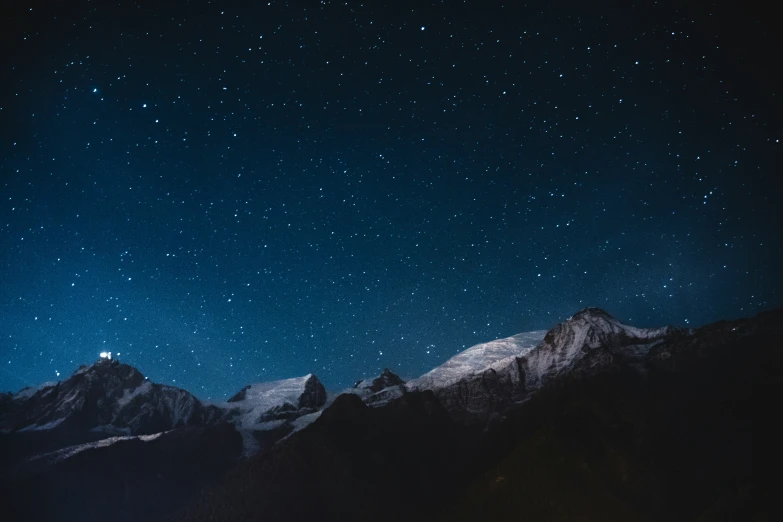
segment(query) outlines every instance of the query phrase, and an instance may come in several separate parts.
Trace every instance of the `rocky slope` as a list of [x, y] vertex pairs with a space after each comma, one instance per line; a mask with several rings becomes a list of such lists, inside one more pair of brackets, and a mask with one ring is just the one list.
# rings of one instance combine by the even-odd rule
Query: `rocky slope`
[[221, 414], [216, 408], [203, 405], [197, 398], [185, 390], [149, 382], [137, 369], [114, 360], [104, 359], [90, 366], [82, 366], [69, 378], [61, 382], [47, 383], [35, 388], [27, 388], [12, 396], [4, 403], [0, 412], [0, 430], [6, 432], [52, 430], [64, 424], [80, 430], [130, 435], [148, 434], [167, 430], [182, 426], [207, 424]]
[[156, 520], [186, 503], [202, 488], [220, 478], [238, 462], [242, 449], [242, 439], [231, 425], [219, 424], [214, 426], [186, 427], [151, 435], [114, 437], [33, 457], [21, 474], [0, 480], [0, 489], [3, 493], [2, 519], [9, 521], [65, 521], [76, 520], [147, 521]]
[[381, 408], [368, 407], [357, 394], [342, 394], [307, 428], [270, 448], [257, 458], [244, 461], [218, 484], [205, 490], [194, 504], [171, 519], [178, 520], [405, 520], [426, 513], [434, 515], [433, 505], [444, 501], [466, 471], [463, 460], [455, 457], [467, 452], [462, 435], [431, 392], [407, 394]]
[[348, 393], [358, 395], [362, 400], [366, 404], [377, 407], [385, 405], [391, 400], [401, 397], [405, 392], [405, 382], [397, 375], [385, 368], [381, 374], [376, 378], [359, 380], [351, 389], [346, 390], [342, 393]]
[[687, 335], [686, 331], [670, 327], [645, 329], [624, 325], [601, 309], [586, 308], [547, 332], [529, 332], [472, 347], [421, 377], [406, 384], [409, 390], [431, 389], [454, 418], [463, 422], [484, 422], [527, 399], [532, 393], [561, 376], [576, 372], [595, 372], [619, 359], [640, 362], [654, 345], [671, 336]]
[[0, 468], [6, 468], [31, 455], [116, 436], [148, 435], [188, 426], [217, 425], [224, 413], [216, 407], [202, 404], [196, 397], [185, 390], [149, 382], [137, 369], [114, 360], [104, 359], [90, 366], [82, 366], [71, 376], [63, 381], [25, 389], [9, 397], [0, 404]]
[[[103, 359], [90, 366], [83, 366], [63, 381], [25, 389], [16, 394], [3, 394], [0, 403], [0, 486], [17, 492], [15, 505], [21, 520], [100, 519], [149, 519], [157, 517], [179, 505], [207, 483], [218, 478], [242, 456], [253, 455], [307, 424], [326, 401], [326, 391], [315, 376], [249, 385], [224, 404], [204, 404], [187, 391], [150, 382], [135, 368], [111, 359]], [[71, 509], [62, 512], [45, 507], [66, 500]], [[95, 492], [103, 483], [105, 492], [96, 502]], [[35, 497], [46, 499], [44, 503], [33, 503]], [[40, 508], [24, 513], [27, 506]], [[94, 483], [96, 488], [82, 487]]]
[[302, 377], [249, 385], [244, 388], [225, 403], [217, 406], [225, 412], [224, 418], [238, 429], [244, 439], [244, 456], [251, 456], [293, 432], [303, 428], [316, 418], [320, 408], [327, 402], [326, 390], [316, 376], [309, 374]]
[[759, 401], [775, 396], [780, 380], [783, 310], [688, 331], [674, 328], [641, 329], [622, 324], [601, 309], [584, 309], [547, 332], [530, 332], [474, 346], [408, 384], [387, 369], [376, 378], [362, 380], [332, 400], [314, 375], [247, 386], [224, 404], [203, 404], [186, 391], [149, 382], [136, 369], [111, 360], [80, 368], [67, 380], [0, 396], [0, 487], [12, 500], [5, 511], [12, 520], [157, 520], [184, 506], [200, 490], [196, 500], [170, 519], [181, 521], [263, 519], [405, 520], [518, 520], [520, 513], [537, 520], [746, 520], [767, 512], [768, 485], [753, 474], [753, 428], [777, 434], [774, 423], [766, 421]]
[[441, 516], [444, 521], [494, 520], [505, 521], [518, 520], [522, 511], [530, 520], [726, 521], [775, 520], [783, 514], [764, 469], [782, 461], [778, 444], [764, 444], [763, 439], [777, 440], [782, 435], [774, 411], [779, 400], [783, 363], [783, 309], [746, 319], [718, 322], [692, 331], [676, 333], [653, 345], [640, 365], [631, 359], [618, 357], [595, 372], [574, 372], [546, 386], [525, 403], [509, 411], [491, 427], [485, 444], [494, 449], [487, 455], [487, 471], [474, 479]]
[[[310, 426], [235, 469], [218, 484], [205, 490], [192, 505], [170, 517], [169, 521], [246, 520], [263, 515], [264, 520], [509, 520], [661, 521], [756, 520], [775, 519], [770, 483], [753, 470], [753, 427], [765, 427], [780, 436], [761, 401], [777, 395], [783, 356], [783, 311], [763, 314], [753, 319], [718, 323], [692, 331], [667, 328], [647, 330], [624, 326], [600, 310], [587, 309], [549, 331], [537, 346], [495, 368], [469, 373], [441, 390], [414, 388], [381, 408], [368, 408], [354, 395], [342, 395]], [[486, 383], [489, 375], [507, 372], [507, 387], [478, 387], [474, 397], [454, 392], [469, 383]], [[460, 405], [476, 409], [483, 404], [496, 414], [455, 415]]]

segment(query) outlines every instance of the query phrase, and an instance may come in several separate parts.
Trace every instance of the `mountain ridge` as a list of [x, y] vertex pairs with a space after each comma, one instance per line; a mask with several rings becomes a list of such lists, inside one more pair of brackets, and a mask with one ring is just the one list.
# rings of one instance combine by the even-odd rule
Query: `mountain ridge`
[[[579, 351], [568, 348], [585, 321], [606, 319], [592, 314], [578, 316], [551, 339], [557, 353], [573, 354], [571, 372], [559, 373], [563, 366], [552, 366], [552, 378], [522, 401], [510, 404], [478, 422], [454, 415], [433, 390], [412, 391], [380, 408], [369, 407], [357, 397], [342, 395], [309, 428], [266, 450], [260, 457], [243, 463], [218, 483], [204, 490], [194, 502], [166, 519], [170, 522], [203, 522], [218, 514], [221, 520], [246, 520], [263, 513], [265, 520], [428, 520], [568, 520], [699, 521], [774, 519], [770, 484], [753, 472], [752, 426], [771, 425], [760, 421], [756, 401], [766, 397], [777, 387], [783, 354], [783, 309], [746, 319], [720, 322], [692, 330], [677, 329], [630, 331], [612, 326], [606, 329], [608, 345], [587, 331]], [[425, 451], [433, 460], [408, 458], [413, 451]], [[471, 378], [486, 379], [497, 371], [489, 369]], [[368, 422], [380, 431], [364, 432]], [[757, 400], [754, 389], [763, 392]]]
[[[184, 490], [176, 486], [184, 465], [168, 466], [161, 491], [171, 488], [172, 496], [185, 500], [207, 485], [206, 495], [171, 520], [200, 520], [221, 497], [283, 515], [305, 491], [322, 498], [313, 490], [328, 477], [312, 473], [314, 465], [336, 470], [350, 486], [367, 491], [364, 507], [375, 505], [394, 491], [411, 498], [400, 506], [426, 505], [432, 516], [447, 509], [444, 503], [496, 464], [503, 468], [502, 478], [516, 468], [502, 459], [527, 460], [548, 470], [548, 461], [536, 462], [538, 451], [527, 447], [514, 453], [520, 435], [548, 455], [561, 450], [571, 455], [567, 469], [598, 458], [579, 443], [575, 448], [566, 433], [598, 428], [600, 444], [613, 446], [613, 428], [588, 410], [563, 433], [558, 419], [579, 406], [581, 388], [601, 406], [614, 400], [595, 384], [605, 381], [641, 401], [636, 408], [657, 419], [655, 410], [647, 411], [646, 402], [663, 400], [667, 410], [671, 385], [706, 364], [732, 357], [728, 347], [752, 338], [774, 343], [780, 336], [773, 324], [783, 318], [781, 310], [747, 319], [717, 322], [697, 329], [641, 328], [625, 325], [600, 308], [586, 308], [547, 331], [528, 332], [472, 346], [417, 379], [406, 382], [387, 368], [376, 378], [364, 379], [330, 399], [315, 374], [246, 386], [225, 403], [204, 404], [187, 391], [152, 383], [133, 367], [111, 360], [80, 367], [70, 378], [0, 397], [0, 479], [23, 498], [32, 489], [54, 492], [65, 487], [62, 476], [81, 477], [84, 469], [108, 476], [122, 472], [108, 467], [102, 455], [128, 460], [130, 453], [153, 468], [167, 451], [185, 460], [215, 450], [214, 443], [226, 445], [211, 463], [214, 474], [202, 474]], [[627, 487], [603, 467], [589, 476], [609, 482], [599, 495], [615, 510], [649, 509], [656, 502], [634, 490], [633, 502], [612, 496]], [[326, 496], [320, 501], [331, 508], [318, 514], [301, 505], [302, 513], [315, 518], [362, 519], [370, 514], [365, 508], [347, 509]], [[410, 455], [417, 455], [429, 478], [419, 485], [424, 496], [397, 482], [414, 479], [401, 465], [418, 466]], [[280, 493], [249, 504], [244, 495], [260, 472], [264, 487]], [[154, 503], [134, 494], [139, 510], [157, 516], [172, 512], [172, 503]], [[376, 459], [370, 467], [382, 475], [367, 483], [354, 483], [353, 474]], [[629, 445], [616, 448], [638, 466], [642, 457]], [[561, 389], [570, 406], [545, 409]], [[638, 394], [637, 387], [660, 387], [663, 399]], [[147, 471], [135, 477], [134, 491], [146, 491]], [[486, 484], [464, 494], [493, 495], [496, 487]], [[657, 436], [683, 451], [668, 430]], [[337, 487], [332, 494], [347, 501], [350, 488]], [[239, 521], [253, 516], [251, 512], [231, 510]], [[509, 483], [529, 481], [531, 477], [513, 474]], [[317, 446], [331, 455], [325, 462], [314, 450]], [[295, 491], [279, 490], [297, 483], [309, 484]], [[564, 474], [547, 474], [548, 480], [568, 480]], [[700, 392], [686, 387], [688, 397], [700, 397]], [[705, 490], [699, 502], [710, 500], [711, 490]], [[728, 425], [724, 438], [735, 432], [731, 420]], [[57, 416], [64, 411], [82, 423]], [[455, 457], [454, 467], [437, 465]], [[227, 486], [209, 489], [216, 479]], [[635, 472], [659, 485], [660, 479]], [[379, 520], [392, 519], [393, 508]], [[617, 414], [610, 408], [604, 415], [608, 419]], [[635, 424], [644, 427], [648, 421], [641, 417]], [[538, 432], [524, 422], [543, 426]], [[708, 387], [717, 385], [707, 376]]]

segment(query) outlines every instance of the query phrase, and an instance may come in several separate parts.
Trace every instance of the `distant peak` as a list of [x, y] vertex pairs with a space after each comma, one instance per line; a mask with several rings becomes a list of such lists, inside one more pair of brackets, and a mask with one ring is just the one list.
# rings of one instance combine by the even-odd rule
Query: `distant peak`
[[238, 392], [227, 400], [228, 403], [244, 401], [247, 396], [247, 392], [251, 387], [251, 385], [247, 385]]
[[128, 364], [122, 363], [115, 359], [102, 358], [90, 365], [82, 365], [71, 375], [70, 379], [80, 376], [85, 376], [92, 380], [93, 379], [117, 381], [118, 380], [124, 384], [134, 387], [142, 383], [145, 379], [144, 375], [136, 368]]
[[373, 379], [363, 379], [358, 381], [353, 387], [354, 389], [359, 388], [370, 390], [372, 392], [377, 392], [385, 388], [404, 384], [404, 380], [387, 368], [384, 368], [381, 374], [377, 377]]
[[116, 359], [101, 358], [97, 360], [89, 366], [83, 365], [79, 369], [91, 370], [89, 369], [102, 370], [122, 370], [126, 371], [130, 370], [136, 372], [140, 371], [132, 366], [121, 362]]
[[573, 315], [571, 319], [575, 319], [599, 317], [611, 319], [615, 319], [608, 312], [600, 308], [596, 307], [588, 307], [579, 311]]

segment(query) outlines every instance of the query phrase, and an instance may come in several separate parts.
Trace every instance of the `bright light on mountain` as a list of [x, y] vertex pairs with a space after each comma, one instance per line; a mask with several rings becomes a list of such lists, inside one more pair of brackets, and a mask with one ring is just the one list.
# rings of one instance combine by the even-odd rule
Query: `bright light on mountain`
[[102, 352], [99, 354], [101, 358], [110, 359], [111, 359], [111, 352]]

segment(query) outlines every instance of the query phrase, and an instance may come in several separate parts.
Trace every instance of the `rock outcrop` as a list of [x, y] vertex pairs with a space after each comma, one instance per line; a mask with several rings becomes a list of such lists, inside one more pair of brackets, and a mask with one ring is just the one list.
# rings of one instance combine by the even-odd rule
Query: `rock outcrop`
[[441, 366], [407, 385], [409, 390], [431, 389], [454, 418], [466, 422], [484, 422], [527, 399], [530, 394], [562, 375], [574, 372], [581, 373], [597, 372], [611, 364], [617, 357], [629, 360], [643, 358], [653, 346], [669, 336], [684, 332], [670, 327], [650, 329], [638, 328], [622, 324], [606, 312], [597, 308], [586, 308], [547, 332], [540, 331], [526, 333], [475, 346], [457, 355]]
[[[413, 389], [382, 407], [369, 407], [356, 392], [343, 394], [307, 429], [270, 448], [261, 458], [248, 460], [169, 520], [181, 522], [220, 520], [392, 520], [519, 520], [521, 515], [534, 520], [636, 521], [701, 520], [773, 520], [777, 511], [771, 480], [753, 471], [754, 431], [779, 434], [773, 404], [780, 381], [783, 310], [750, 319], [718, 323], [692, 331], [667, 328], [646, 330], [625, 326], [599, 310], [585, 310], [542, 336], [537, 346], [497, 367], [466, 376], [439, 389]], [[486, 419], [489, 411], [497, 417], [484, 425], [462, 422], [456, 411], [473, 412], [472, 420]], [[474, 396], [459, 393], [472, 384], [477, 387]]]
[[402, 396], [405, 392], [405, 381], [391, 371], [386, 367], [379, 376], [372, 379], [364, 379], [357, 382], [352, 389], [347, 390], [346, 393], [358, 395], [366, 404], [377, 407], [386, 404], [391, 400]]
[[151, 434], [188, 426], [202, 426], [218, 423], [224, 413], [216, 407], [203, 404], [193, 394], [181, 389], [150, 382], [135, 368], [117, 361], [104, 359], [89, 366], [82, 366], [64, 381], [44, 384], [34, 388], [25, 388], [0, 404], [0, 429], [7, 447], [13, 449], [0, 456], [0, 462], [14, 461], [33, 454], [98, 440], [112, 436], [131, 436]]
[[327, 397], [325, 388], [315, 375], [309, 374], [301, 377], [254, 384], [245, 387], [238, 393], [229, 399], [227, 403], [218, 405], [225, 413], [224, 418], [236, 426], [244, 440], [244, 455], [250, 456], [255, 454], [293, 432], [303, 428], [318, 417], [320, 408], [326, 403]]
[[315, 375], [309, 374], [301, 377], [254, 384], [247, 386], [234, 396], [223, 406], [228, 412], [228, 419], [239, 427], [248, 429], [257, 428], [263, 428], [265, 423], [280, 421], [287, 421], [315, 411], [326, 403], [326, 390]]

